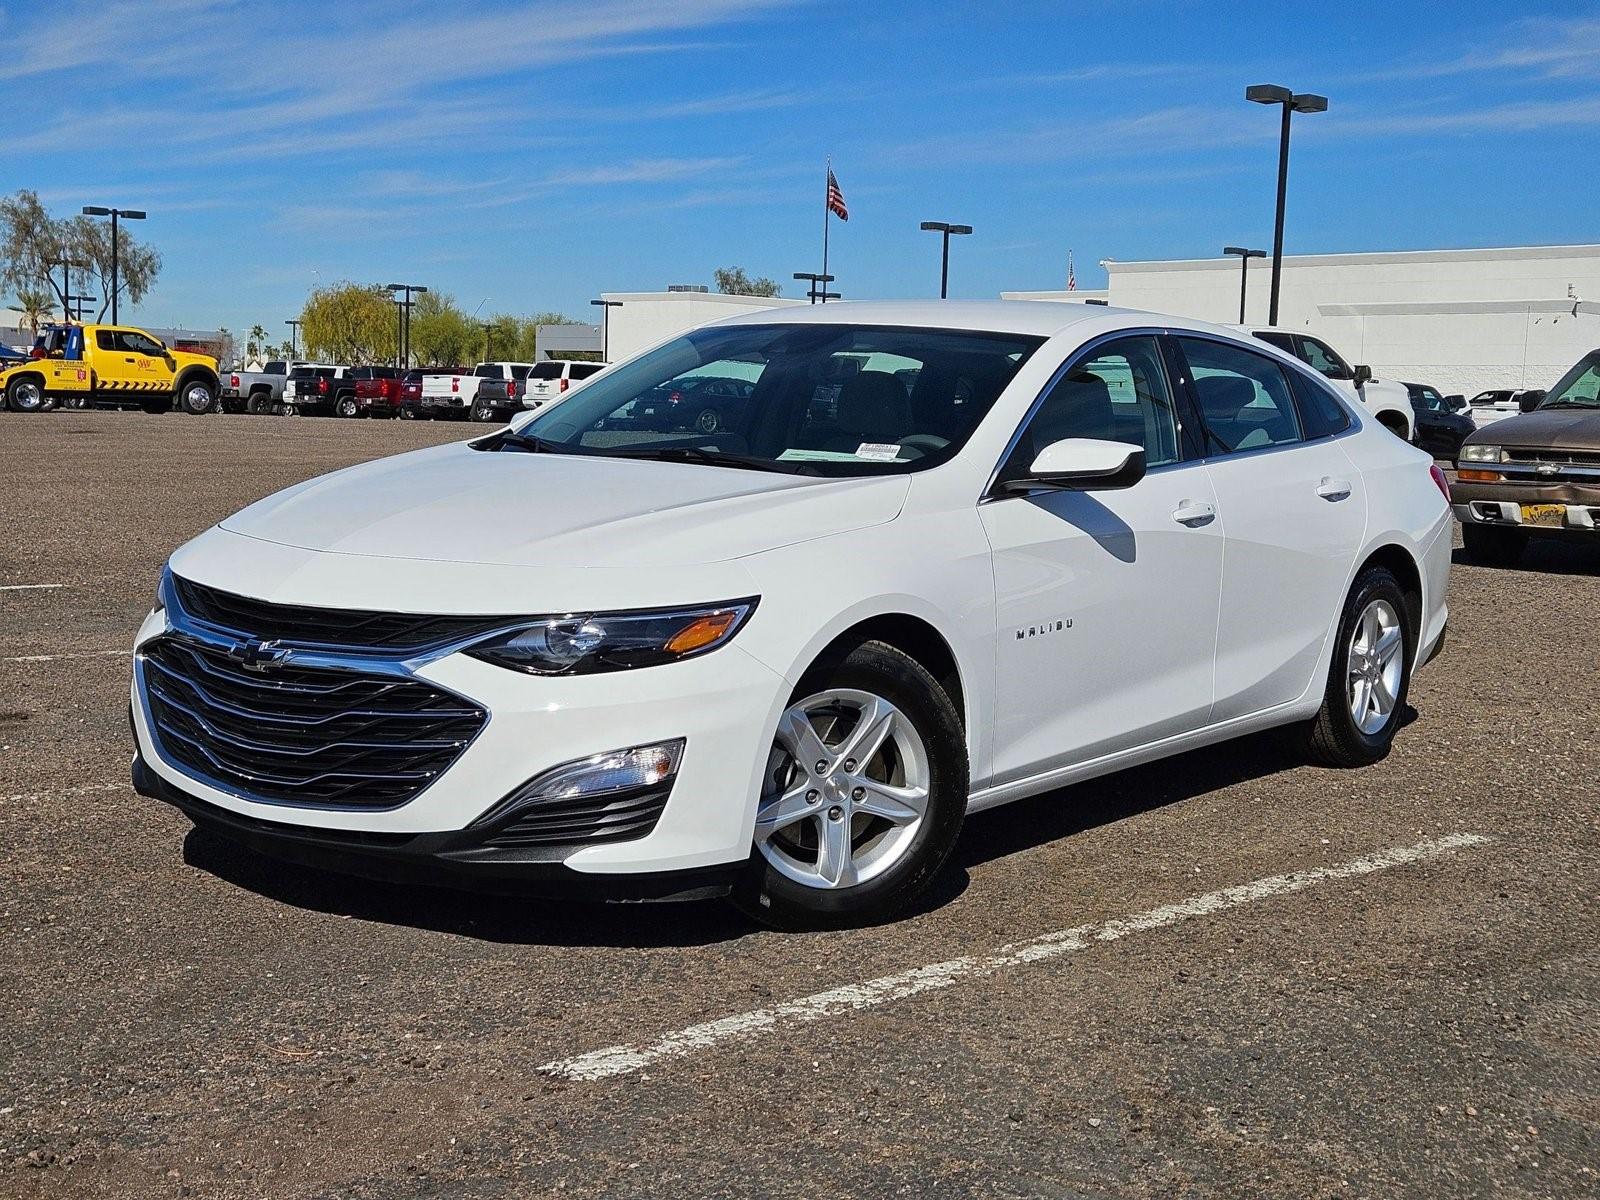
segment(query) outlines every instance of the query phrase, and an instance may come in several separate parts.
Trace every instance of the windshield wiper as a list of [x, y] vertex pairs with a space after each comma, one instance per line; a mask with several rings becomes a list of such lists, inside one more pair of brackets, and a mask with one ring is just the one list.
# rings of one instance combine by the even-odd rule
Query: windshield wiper
[[691, 462], [740, 469], [787, 473], [792, 473], [788, 467], [769, 460], [717, 451], [689, 444], [636, 448], [609, 448], [603, 453], [609, 457]]
[[1588, 409], [1600, 408], [1600, 400], [1563, 399], [1541, 404], [1538, 408], [1545, 409], [1565, 408]]
[[531, 453], [559, 453], [570, 452], [569, 448], [560, 443], [553, 442], [530, 434], [507, 430], [499, 435], [495, 443], [495, 449], [511, 447]]

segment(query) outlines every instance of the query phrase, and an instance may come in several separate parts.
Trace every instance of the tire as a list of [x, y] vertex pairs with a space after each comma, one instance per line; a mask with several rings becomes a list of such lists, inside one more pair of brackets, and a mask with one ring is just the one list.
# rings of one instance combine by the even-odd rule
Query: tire
[[11, 380], [7, 385], [5, 397], [7, 408], [16, 413], [35, 413], [45, 410], [46, 400], [42, 380], [36, 377], [23, 376]]
[[[791, 698], [769, 757], [764, 793], [757, 800], [756, 838], [745, 873], [733, 890], [732, 901], [757, 921], [783, 929], [829, 928], [873, 923], [894, 917], [926, 894], [954, 848], [964, 818], [970, 779], [963, 723], [946, 693], [921, 664], [884, 642], [866, 641], [831, 653], [808, 670]], [[882, 732], [865, 762], [847, 758], [852, 737], [868, 722]], [[828, 766], [822, 774], [803, 756]]]
[[[176, 396], [176, 406], [189, 415], [204, 415], [212, 410], [216, 402], [217, 392], [215, 386], [204, 378], [192, 377], [181, 383]], [[169, 403], [166, 407], [157, 411], [165, 411], [173, 405]]]
[[1304, 750], [1312, 761], [1332, 767], [1361, 767], [1379, 761], [1388, 754], [1402, 720], [1415, 653], [1415, 636], [1406, 596], [1394, 575], [1384, 567], [1369, 567], [1358, 576], [1345, 603], [1338, 626], [1322, 708], [1304, 730]]
[[475, 422], [487, 423], [494, 422], [496, 418], [495, 409], [491, 403], [483, 399], [475, 399], [470, 412], [470, 419]]
[[401, 407], [398, 411], [397, 415], [400, 420], [413, 420], [417, 419], [417, 413], [411, 408]]
[[721, 427], [720, 415], [715, 408], [707, 408], [700, 411], [697, 415], [694, 422], [694, 429], [703, 434], [713, 434]]
[[1463, 545], [1468, 556], [1479, 565], [1498, 567], [1513, 567], [1519, 563], [1527, 547], [1528, 533], [1519, 529], [1464, 523], [1462, 527]]
[[296, 417], [301, 415], [302, 411], [297, 403], [291, 402], [287, 402], [282, 405], [283, 416]]
[[334, 411], [338, 417], [349, 419], [359, 416], [360, 411], [354, 396], [346, 395], [341, 397], [336, 401]]
[[253, 415], [267, 415], [273, 413], [274, 403], [270, 393], [255, 393], [249, 397], [246, 406], [246, 411]]

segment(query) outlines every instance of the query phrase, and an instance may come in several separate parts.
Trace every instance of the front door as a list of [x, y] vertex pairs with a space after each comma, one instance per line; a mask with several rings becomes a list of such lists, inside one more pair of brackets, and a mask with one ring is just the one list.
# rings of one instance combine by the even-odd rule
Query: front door
[[1217, 635], [1214, 723], [1265, 711], [1298, 699], [1314, 682], [1313, 673], [1335, 617], [1342, 607], [1346, 582], [1365, 534], [1366, 500], [1362, 479], [1336, 434], [1349, 423], [1348, 415], [1334, 405], [1337, 424], [1330, 422], [1314, 389], [1325, 386], [1309, 378], [1291, 385], [1284, 368], [1274, 359], [1228, 342], [1178, 336], [1177, 342], [1206, 425], [1207, 467], [1228, 541]]
[[1126, 441], [1146, 448], [1148, 472], [1140, 482], [1124, 490], [1035, 492], [989, 499], [980, 511], [992, 550], [997, 610], [994, 783], [1007, 782], [1196, 729], [1206, 723], [1212, 702], [1214, 648], [1223, 568], [1223, 524], [1206, 470], [1186, 449], [1186, 435], [1156, 337], [1132, 336], [1101, 344], [1075, 360], [1054, 381], [1018, 440], [1013, 456], [1030, 462], [1046, 444], [1072, 436]]

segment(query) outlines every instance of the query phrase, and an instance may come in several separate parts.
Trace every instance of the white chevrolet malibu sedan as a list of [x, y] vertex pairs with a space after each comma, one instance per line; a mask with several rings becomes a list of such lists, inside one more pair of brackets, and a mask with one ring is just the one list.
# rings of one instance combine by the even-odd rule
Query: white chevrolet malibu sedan
[[[916, 901], [946, 864], [967, 813], [1267, 727], [1294, 726], [1312, 759], [1352, 767], [1383, 757], [1403, 720], [1410, 675], [1443, 645], [1450, 543], [1446, 483], [1427, 455], [1394, 437], [1301, 362], [1255, 339], [1192, 321], [1078, 304], [933, 302], [840, 304], [754, 313], [691, 331], [606, 371], [569, 398], [485, 437], [370, 462], [305, 482], [248, 507], [174, 552], [138, 638], [131, 699], [138, 790], [263, 853], [364, 875], [441, 877], [470, 886], [635, 899], [727, 894], [766, 921], [792, 927], [882, 920]], [[716, 421], [704, 420], [692, 398], [714, 396]]]

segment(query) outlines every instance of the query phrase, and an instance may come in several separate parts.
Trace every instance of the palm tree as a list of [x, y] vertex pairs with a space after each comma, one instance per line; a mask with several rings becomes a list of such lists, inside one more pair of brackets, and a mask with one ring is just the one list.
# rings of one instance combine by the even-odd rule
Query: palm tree
[[41, 323], [51, 317], [54, 311], [53, 296], [49, 291], [39, 288], [19, 288], [16, 293], [17, 306], [18, 310], [29, 324], [31, 332], [36, 336]]

